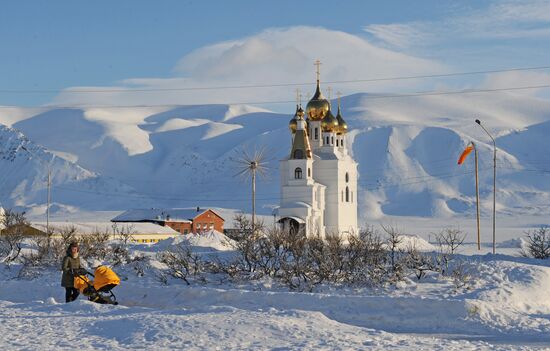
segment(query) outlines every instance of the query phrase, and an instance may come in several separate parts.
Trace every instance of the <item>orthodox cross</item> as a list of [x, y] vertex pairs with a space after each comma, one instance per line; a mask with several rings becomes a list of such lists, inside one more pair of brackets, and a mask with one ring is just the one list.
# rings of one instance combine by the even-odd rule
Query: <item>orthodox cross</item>
[[317, 81], [320, 81], [320, 65], [322, 64], [320, 60], [318, 59], [317, 59], [314, 64], [316, 67]]

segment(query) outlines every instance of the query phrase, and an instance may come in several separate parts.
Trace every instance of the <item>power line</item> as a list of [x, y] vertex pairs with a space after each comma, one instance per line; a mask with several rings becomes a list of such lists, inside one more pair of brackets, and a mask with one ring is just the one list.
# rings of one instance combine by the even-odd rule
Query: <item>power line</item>
[[[77, 90], [70, 90], [70, 93], [80, 94], [97, 93], [122, 93], [145, 92], [158, 92], [181, 91], [233, 89], [267, 88], [278, 87], [307, 86], [312, 82], [294, 82], [291, 83], [255, 84], [247, 85], [233, 85], [211, 86], [199, 86], [183, 88], [154, 88], [98, 89], [87, 89], [81, 88]], [[416, 79], [435, 78], [496, 73], [523, 71], [540, 70], [550, 69], [550, 66], [539, 66], [535, 67], [512, 68], [506, 69], [459, 72], [440, 74], [419, 75], [411, 76], [403, 76], [376, 78], [325, 81], [324, 84], [342, 84], [359, 83]], [[55, 93], [64, 89], [60, 88], [58, 89], [0, 89], [0, 93], [34, 94], [49, 93]]]
[[[398, 94], [384, 94], [368, 95], [363, 98], [365, 99], [373, 100], [376, 99], [399, 98], [425, 96], [452, 95], [483, 93], [492, 92], [526, 90], [550, 88], [550, 84], [548, 85], [543, 85], [501, 88], [485, 89], [467, 89], [452, 91], [426, 91]], [[49, 105], [29, 107], [19, 107], [22, 108], [37, 108], [60, 109], [98, 108], [171, 108], [169, 107], [175, 108], [189, 106], [193, 105], [164, 104], [148, 105], [100, 105], [74, 104], [72, 105]], [[203, 103], [210, 105], [261, 105], [274, 104], [295, 103], [294, 100], [276, 100], [272, 101], [259, 101], [237, 102], [225, 102]], [[10, 109], [14, 106], [0, 106], [0, 109]]]
[[[206, 197], [196, 198], [170, 197], [154, 195], [142, 194], [119, 193], [103, 192], [91, 190], [79, 189], [61, 186], [54, 186], [54, 188], [75, 192], [86, 193], [115, 197], [134, 198], [153, 199], [169, 201], [201, 201], [205, 202], [209, 201], [226, 202], [246, 202], [251, 200], [248, 197], [244, 198], [237, 198], [233, 197], [229, 198], [204, 198]], [[449, 174], [445, 174], [438, 176], [431, 176], [432, 179], [428, 179], [411, 182], [388, 183], [370, 187], [363, 187], [357, 190], [365, 190], [369, 191], [387, 188], [407, 185], [411, 185], [434, 182], [441, 179], [445, 179], [473, 174], [475, 171], [468, 171], [466, 172]], [[259, 197], [256, 199], [262, 201], [275, 200], [279, 200], [279, 197], [265, 197], [263, 198]], [[416, 177], [412, 177], [409, 179], [413, 179]]]

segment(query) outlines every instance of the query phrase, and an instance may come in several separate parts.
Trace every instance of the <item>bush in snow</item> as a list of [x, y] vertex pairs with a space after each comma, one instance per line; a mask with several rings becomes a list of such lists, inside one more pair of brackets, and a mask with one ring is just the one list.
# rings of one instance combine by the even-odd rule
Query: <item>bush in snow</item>
[[526, 247], [523, 248], [521, 253], [527, 257], [531, 257], [539, 259], [546, 259], [550, 257], [550, 234], [549, 230], [547, 226], [541, 226], [540, 228], [527, 232], [527, 242]]
[[131, 259], [130, 254], [128, 249], [129, 245], [133, 239], [133, 234], [136, 232], [132, 226], [123, 226], [119, 227], [117, 224], [113, 224], [113, 235], [115, 239], [114, 243], [111, 244], [107, 259], [114, 265], [118, 265], [128, 263]]
[[[202, 271], [202, 262], [200, 256], [193, 253], [188, 246], [180, 244], [168, 251], [160, 252], [157, 256], [158, 260], [166, 265], [169, 273], [172, 277], [183, 280], [188, 285], [190, 285], [189, 276], [197, 277]], [[166, 276], [162, 279], [166, 282]]]
[[436, 239], [438, 243], [440, 254], [437, 258], [437, 266], [439, 267], [439, 271], [444, 275], [449, 272], [449, 263], [458, 249], [463, 243], [467, 235], [458, 228], [454, 228], [448, 227], [436, 234]]
[[0, 260], [8, 264], [16, 260], [20, 254], [25, 236], [25, 230], [29, 223], [26, 219], [23, 213], [18, 213], [8, 209], [0, 219], [0, 223], [4, 229], [1, 230], [0, 237]]

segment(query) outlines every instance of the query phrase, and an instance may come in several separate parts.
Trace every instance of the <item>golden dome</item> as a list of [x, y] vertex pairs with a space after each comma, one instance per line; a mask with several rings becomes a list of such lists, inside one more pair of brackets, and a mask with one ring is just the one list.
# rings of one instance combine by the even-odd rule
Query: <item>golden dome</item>
[[[297, 122], [298, 118], [302, 118], [301, 117], [299, 114], [299, 110], [302, 109], [298, 107], [298, 104], [296, 107], [296, 112], [292, 119], [289, 122], [289, 128], [293, 134], [296, 133], [297, 127]], [[302, 111], [302, 115], [303, 117], [303, 109]]]
[[299, 106], [296, 112], [296, 115], [300, 117], [301, 118], [303, 118], [304, 114], [304, 111], [302, 107], [300, 106]]
[[324, 117], [321, 122], [321, 127], [324, 133], [325, 132], [337, 132], [339, 129], [339, 124], [337, 119], [332, 113], [329, 109]]
[[339, 134], [343, 134], [347, 133], [348, 129], [347, 123], [346, 123], [341, 114], [340, 105], [339, 103], [338, 108], [338, 112], [336, 118], [338, 122], [338, 128], [337, 133]]
[[311, 100], [308, 103], [306, 107], [306, 113], [309, 119], [313, 121], [318, 121], [322, 120], [330, 109], [330, 104], [328, 100], [323, 96], [320, 90], [320, 84], [318, 79], [317, 84], [317, 88], [315, 93]]

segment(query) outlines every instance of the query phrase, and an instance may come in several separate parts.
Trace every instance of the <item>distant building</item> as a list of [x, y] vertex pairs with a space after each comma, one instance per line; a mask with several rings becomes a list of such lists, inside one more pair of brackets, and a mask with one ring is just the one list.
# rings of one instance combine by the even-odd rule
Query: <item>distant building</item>
[[194, 209], [138, 209], [129, 210], [110, 220], [115, 223], [135, 223], [144, 222], [155, 223], [162, 226], [167, 226], [182, 234], [199, 233], [214, 230], [223, 233], [225, 220], [217, 213], [211, 209], [202, 209], [198, 207]]
[[[49, 222], [50, 231], [54, 233], [53, 238], [61, 237], [61, 233], [74, 229], [76, 235], [83, 236], [98, 233], [108, 233], [111, 239], [119, 239], [117, 233], [122, 232], [129, 233], [131, 241], [137, 243], [155, 243], [161, 240], [176, 237], [180, 235], [177, 231], [169, 227], [147, 222], [128, 223], [96, 222]], [[25, 235], [46, 235], [46, 223], [42, 222], [34, 222], [29, 224], [25, 231]]]

